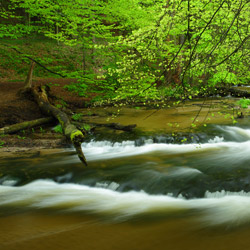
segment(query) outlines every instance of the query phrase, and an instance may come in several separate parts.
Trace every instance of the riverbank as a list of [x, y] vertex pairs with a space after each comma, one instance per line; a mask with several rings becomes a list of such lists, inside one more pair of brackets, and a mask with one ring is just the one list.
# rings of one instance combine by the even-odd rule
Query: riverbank
[[[56, 126], [57, 122], [53, 122], [50, 124], [44, 125], [34, 128], [20, 131], [14, 134], [1, 135], [0, 140], [0, 150], [1, 156], [10, 154], [11, 155], [20, 152], [29, 151], [31, 150], [35, 152], [39, 150], [40, 151], [46, 149], [57, 149], [64, 148], [69, 146], [63, 135], [52, 130], [52, 127]], [[32, 98], [28, 97], [22, 97], [18, 95], [18, 91], [22, 88], [24, 84], [22, 80], [2, 80], [0, 82], [0, 127], [3, 127], [15, 124], [45, 117], [41, 112]], [[51, 94], [57, 97], [54, 101], [55, 106], [65, 102], [69, 108], [80, 107], [84, 106], [85, 100], [78, 96], [67, 91], [63, 88], [66, 84], [69, 84], [74, 80], [70, 79], [55, 79], [50, 78], [46, 79], [35, 79], [32, 84], [51, 84]]]
[[[237, 98], [225, 97], [224, 98], [218, 97], [191, 100], [179, 103], [173, 101], [158, 107], [148, 106], [140, 104], [133, 106], [124, 106], [116, 107], [112, 106], [104, 107], [85, 107], [90, 100], [79, 96], [64, 89], [64, 86], [73, 82], [73, 79], [49, 79], [35, 79], [32, 84], [49, 84], [51, 87], [51, 95], [53, 104], [67, 111], [69, 115], [77, 114], [79, 117], [76, 122], [83, 125], [90, 125], [91, 132], [89, 136], [96, 136], [100, 139], [105, 139], [120, 140], [118, 138], [127, 139], [130, 132], [117, 129], [117, 126], [105, 126], [112, 123], [119, 124], [123, 126], [136, 125], [136, 128], [132, 130], [132, 137], [136, 134], [161, 134], [194, 133], [201, 130], [210, 124], [227, 124], [231, 125], [237, 122], [237, 116], [240, 109], [235, 105]], [[1, 156], [16, 155], [26, 153], [32, 154], [46, 150], [54, 149], [59, 151], [70, 146], [63, 135], [52, 129], [58, 124], [55, 122], [49, 124], [30, 129], [19, 131], [18, 133], [10, 135], [2, 135], [0, 138], [0, 150]], [[18, 96], [19, 89], [23, 87], [23, 81], [5, 80], [0, 81], [0, 127], [44, 117], [37, 105], [32, 99]]]

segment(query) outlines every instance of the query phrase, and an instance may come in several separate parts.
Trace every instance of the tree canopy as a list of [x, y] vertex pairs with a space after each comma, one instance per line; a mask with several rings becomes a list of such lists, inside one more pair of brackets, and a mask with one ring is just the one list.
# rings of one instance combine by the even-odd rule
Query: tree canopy
[[85, 95], [90, 91], [98, 91], [103, 93], [102, 98], [114, 101], [135, 101], [160, 100], [171, 97], [183, 99], [190, 98], [211, 92], [214, 88], [222, 86], [230, 86], [234, 84], [248, 84], [250, 79], [249, 40], [249, 20], [250, 4], [248, 0], [229, 1], [223, 0], [212, 1], [208, 0], [94, 0], [10, 0], [1, 2], [0, 17], [2, 21], [0, 28], [0, 38], [8, 37], [13, 39], [34, 34], [42, 34], [57, 41], [58, 43], [77, 48], [82, 54], [82, 58], [76, 58], [83, 67], [62, 72], [65, 76], [78, 78], [78, 82], [73, 86], [69, 86], [69, 89]]

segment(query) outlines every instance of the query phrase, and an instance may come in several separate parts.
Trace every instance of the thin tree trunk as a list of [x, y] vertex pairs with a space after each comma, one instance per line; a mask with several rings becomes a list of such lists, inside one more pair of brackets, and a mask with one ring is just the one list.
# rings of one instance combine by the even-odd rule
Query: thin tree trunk
[[32, 86], [32, 81], [33, 71], [35, 64], [36, 63], [32, 61], [30, 67], [27, 77], [24, 84], [24, 89], [31, 88]]
[[30, 68], [26, 79], [24, 83], [24, 87], [18, 91], [18, 95], [25, 95], [25, 94], [30, 92], [32, 85], [32, 79], [34, 67], [35, 66], [35, 62], [33, 60], [30, 65]]

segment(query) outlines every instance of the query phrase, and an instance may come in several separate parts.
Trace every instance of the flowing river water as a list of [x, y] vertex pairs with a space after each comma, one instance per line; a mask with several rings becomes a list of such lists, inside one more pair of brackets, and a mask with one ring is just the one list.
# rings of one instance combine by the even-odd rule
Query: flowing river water
[[69, 149], [62, 152], [46, 155], [33, 155], [28, 157], [0, 158], [0, 250], [17, 249], [21, 250], [34, 249], [40, 250], [49, 249], [57, 250], [66, 249], [125, 249], [143, 250], [152, 249], [217, 249], [236, 250], [250, 249], [250, 126], [244, 125], [239, 126], [211, 125], [201, 133], [193, 134], [181, 143], [175, 138], [169, 135], [148, 136], [120, 142], [91, 140], [82, 145], [89, 164], [89, 168], [84, 168], [73, 151]]

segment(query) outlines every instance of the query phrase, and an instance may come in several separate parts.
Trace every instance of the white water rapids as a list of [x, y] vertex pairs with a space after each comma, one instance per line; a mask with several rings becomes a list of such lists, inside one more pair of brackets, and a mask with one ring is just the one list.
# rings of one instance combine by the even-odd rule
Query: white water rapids
[[[96, 183], [96, 187], [91, 187], [86, 185], [63, 183], [57, 183], [51, 180], [37, 180], [23, 186], [12, 186], [13, 182], [9, 181], [4, 183], [0, 186], [0, 208], [17, 207], [33, 209], [55, 209], [62, 212], [85, 212], [102, 215], [109, 215], [118, 220], [126, 220], [137, 216], [158, 215], [180, 215], [186, 213], [195, 214], [200, 221], [210, 225], [217, 225], [226, 224], [231, 226], [240, 225], [244, 223], [250, 223], [250, 193], [244, 192], [229, 192], [223, 191], [211, 193], [207, 191], [204, 198], [186, 199], [180, 195], [176, 198], [170, 195], [150, 195], [143, 190], [139, 191], [120, 192], [116, 191], [120, 184], [114, 183]], [[225, 126], [220, 129], [229, 134], [233, 138], [243, 138], [242, 141], [224, 141], [223, 137], [216, 137], [206, 143], [200, 144], [175, 144], [153, 143], [149, 139], [144, 145], [136, 147], [134, 142], [128, 141], [121, 143], [111, 143], [106, 141], [85, 143], [83, 147], [88, 161], [93, 161], [147, 154], [149, 153], [160, 152], [169, 155], [206, 152], [210, 152], [209, 158], [220, 159], [233, 163], [238, 160], [243, 161], [250, 160], [250, 130], [233, 127]], [[179, 169], [172, 173], [179, 175], [193, 175], [202, 174], [202, 171], [189, 167]], [[75, 158], [71, 157], [69, 160], [74, 161]]]

